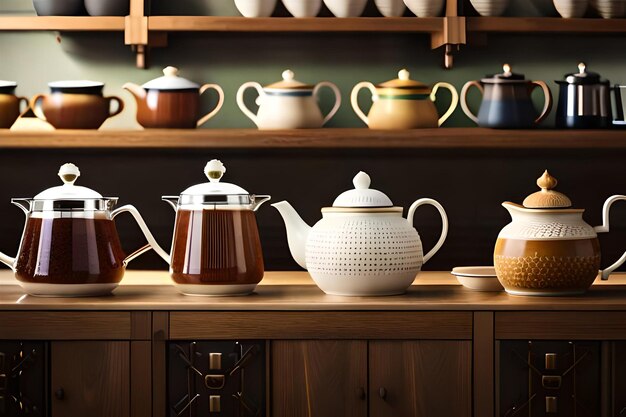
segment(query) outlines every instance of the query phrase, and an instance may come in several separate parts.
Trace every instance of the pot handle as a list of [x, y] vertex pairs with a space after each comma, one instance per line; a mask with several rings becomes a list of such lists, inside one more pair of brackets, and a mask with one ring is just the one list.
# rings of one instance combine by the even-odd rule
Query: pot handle
[[532, 81], [533, 89], [540, 86], [543, 91], [544, 95], [544, 106], [542, 111], [538, 118], [534, 122], [536, 125], [542, 121], [547, 117], [551, 110], [553, 102], [551, 92], [549, 88], [545, 82], [541, 81]]
[[26, 104], [26, 108], [23, 110], [20, 109], [20, 114], [21, 114], [29, 107], [30, 103], [29, 104], [29, 99], [25, 97], [18, 97], [18, 102], [20, 103], [20, 107], [22, 102], [23, 102]]
[[470, 88], [473, 86], [477, 87], [480, 90], [481, 94], [484, 94], [484, 88], [479, 82], [474, 80], [475, 81], [470, 81], [466, 83], [463, 87], [461, 91], [460, 103], [463, 111], [467, 116], [469, 118], [477, 124], [478, 124], [478, 118], [469, 108], [467, 104], [467, 94]]
[[415, 210], [422, 205], [426, 204], [434, 206], [439, 212], [442, 220], [442, 230], [439, 239], [435, 245], [427, 254], [423, 256], [423, 263], [425, 264], [442, 246], [446, 239], [448, 231], [448, 219], [445, 210], [442, 205], [433, 199], [427, 198], [423, 198], [414, 202], [409, 209], [407, 216], [407, 220], [412, 226]]
[[455, 111], [459, 101], [459, 96], [457, 91], [454, 86], [448, 83], [444, 82], [439, 82], [434, 85], [430, 97], [431, 101], [436, 102], [436, 94], [439, 88], [443, 87], [449, 90], [452, 98], [451, 103], [447, 111], [439, 118], [438, 122], [438, 126], [441, 126], [453, 113]]
[[377, 97], [376, 87], [372, 83], [367, 81], [364, 81], [357, 84], [353, 89], [351, 95], [351, 104], [355, 113], [365, 124], [369, 126], [369, 119], [361, 109], [358, 103], [358, 95], [361, 89], [365, 88], [369, 89], [372, 95], [372, 101], [376, 101]]
[[213, 110], [201, 118], [197, 123], [197, 127], [201, 126], [207, 122], [217, 114], [221, 109], [224, 103], [224, 94], [223, 90], [219, 85], [215, 84], [204, 84], [199, 91], [200, 96], [205, 92], [210, 89], [214, 89], [218, 94], [218, 102], [214, 110]]
[[118, 215], [124, 212], [129, 212], [133, 217], [141, 229], [148, 243], [148, 244], [139, 249], [127, 256], [124, 260], [124, 265], [127, 265], [129, 262], [151, 249], [156, 250], [154, 251], [169, 264], [170, 262], [170, 256], [162, 249], [153, 236], [138, 210], [133, 205], [126, 205], [116, 209], [111, 212], [111, 218], [113, 219]]
[[319, 103], [318, 93], [321, 88], [326, 87], [330, 88], [333, 92], [335, 96], [335, 103], [333, 107], [323, 120], [322, 125], [323, 126], [336, 114], [340, 107], [341, 103], [341, 94], [339, 89], [333, 82], [324, 81], [317, 84], [313, 90], [313, 94], [317, 99]]
[[257, 115], [252, 112], [246, 105], [244, 99], [244, 95], [245, 91], [249, 88], [255, 88], [261, 98], [265, 94], [262, 87], [259, 83], [255, 82], [247, 82], [242, 85], [239, 89], [237, 93], [236, 100], [239, 107], [244, 114], [254, 122], [257, 128], [259, 124]]
[[[104, 98], [109, 101], [109, 114], [108, 118], [113, 117], [121, 113], [124, 109], [124, 103], [122, 99], [116, 96], [112, 96]], [[110, 103], [114, 101], [117, 103], [117, 108], [112, 114], [110, 111]]]
[[30, 101], [30, 107], [33, 111], [33, 112], [36, 116], [38, 118], [44, 121], [48, 121], [44, 114], [40, 107], [36, 104], [41, 100], [42, 100], [47, 96], [44, 94], [36, 94]]
[[[598, 226], [594, 228], [596, 233], [602, 233], [609, 232], [609, 226], [610, 220], [609, 215], [612, 204], [618, 201], [622, 200], [626, 200], [626, 196], [622, 195], [615, 195], [608, 198], [605, 202], [602, 211], [602, 216], [603, 222], [602, 226]], [[601, 280], [608, 280], [609, 276], [612, 272], [623, 264], [626, 260], [626, 251], [615, 263], [601, 271]]]

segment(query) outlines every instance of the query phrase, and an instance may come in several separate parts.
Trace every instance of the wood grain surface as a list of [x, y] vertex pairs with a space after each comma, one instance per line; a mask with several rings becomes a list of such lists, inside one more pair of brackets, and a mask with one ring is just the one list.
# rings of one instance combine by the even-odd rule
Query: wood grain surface
[[271, 360], [272, 364], [272, 417], [368, 417], [367, 384], [367, 341], [314, 341], [310, 340], [294, 341], [277, 340], [272, 342]]
[[64, 16], [0, 16], [0, 31], [31, 31], [35, 30], [82, 31], [124, 31], [125, 28], [124, 17], [86, 17]]
[[472, 415], [472, 393], [471, 372], [472, 368], [471, 341], [444, 341], [422, 340], [420, 341], [374, 341], [369, 343], [370, 417], [381, 417], [398, 416], [407, 417], [440, 416], [469, 417]]
[[554, 18], [542, 17], [468, 17], [466, 23], [468, 32], [506, 32], [511, 33], [516, 32], [527, 33], [626, 33], [626, 19], [579, 18], [565, 19], [558, 17]]
[[530, 339], [553, 340], [626, 340], [626, 312], [605, 312], [597, 311], [580, 314], [573, 312], [544, 312], [497, 312], [495, 316], [495, 339]]
[[393, 339], [406, 338], [459, 339], [472, 339], [472, 313], [466, 312], [284, 312], [259, 311], [254, 314], [243, 312], [170, 312], [170, 339], [175, 340], [198, 339], [236, 339], [244, 337], [248, 339]]
[[494, 347], [495, 343], [494, 338], [494, 312], [475, 312], [474, 317], [473, 334], [474, 332], [473, 343], [473, 394], [474, 416], [495, 417], [494, 404], [495, 406], [494, 367], [495, 360]]
[[53, 417], [129, 417], [130, 405], [130, 391], [129, 342], [53, 342], [51, 348], [51, 413]]

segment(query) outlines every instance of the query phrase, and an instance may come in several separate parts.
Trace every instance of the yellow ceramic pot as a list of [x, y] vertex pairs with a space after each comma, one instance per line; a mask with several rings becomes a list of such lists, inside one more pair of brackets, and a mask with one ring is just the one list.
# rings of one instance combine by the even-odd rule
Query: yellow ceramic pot
[[[372, 129], [397, 129], [432, 128], [440, 126], [449, 118], [456, 108], [458, 103], [458, 93], [450, 83], [440, 82], [431, 87], [423, 83], [410, 79], [410, 73], [404, 69], [399, 72], [399, 78], [385, 82], [376, 86], [370, 82], [365, 81], [356, 85], [352, 91], [351, 102], [353, 108], [358, 117], [362, 120]], [[448, 89], [452, 96], [451, 104], [446, 112], [440, 117], [434, 104], [437, 92], [440, 87]], [[368, 115], [363, 112], [358, 103], [358, 94], [362, 88], [368, 88], [372, 95], [373, 103]]]

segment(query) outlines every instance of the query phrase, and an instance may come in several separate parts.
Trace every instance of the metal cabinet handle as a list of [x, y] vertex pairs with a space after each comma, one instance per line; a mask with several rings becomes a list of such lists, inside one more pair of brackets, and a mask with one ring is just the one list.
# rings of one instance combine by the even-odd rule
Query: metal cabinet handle
[[63, 388], [60, 388], [56, 390], [54, 394], [56, 399], [59, 400], [63, 400], [64, 398], [64, 392]]
[[379, 388], [379, 397], [384, 400], [385, 400], [387, 396], [387, 392], [385, 388], [384, 387], [380, 387], [382, 388]]

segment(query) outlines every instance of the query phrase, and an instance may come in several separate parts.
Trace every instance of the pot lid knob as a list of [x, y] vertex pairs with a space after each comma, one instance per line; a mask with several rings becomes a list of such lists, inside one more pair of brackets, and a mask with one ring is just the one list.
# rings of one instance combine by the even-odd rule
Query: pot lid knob
[[282, 76], [283, 80], [286, 81], [293, 81], [295, 78], [295, 74], [292, 70], [286, 69], [288, 70], [283, 71]]
[[366, 173], [362, 171], [361, 171], [354, 177], [353, 182], [354, 188], [360, 190], [369, 188], [371, 184], [371, 180], [370, 176]]
[[163, 72], [164, 76], [169, 77], [177, 77], [179, 72], [179, 69], [175, 67], [171, 66], [169, 66], [165, 68], [164, 67]]
[[226, 171], [224, 164], [220, 160], [214, 159], [209, 161], [205, 167], [205, 174], [209, 180], [209, 181], [214, 183], [219, 182]]
[[542, 176], [537, 180], [537, 184], [542, 190], [529, 195], [524, 201], [523, 206], [527, 208], [567, 208], [572, 206], [571, 200], [565, 195], [554, 190], [558, 183], [557, 179], [549, 174], [548, 170], [545, 171]]
[[369, 188], [371, 184], [371, 178], [367, 173], [360, 171], [353, 179], [354, 189], [346, 191], [339, 195], [335, 200], [332, 207], [359, 208], [371, 208], [392, 207], [393, 205], [389, 197], [382, 192], [381, 191]]
[[512, 74], [512, 70], [510, 65], [506, 63], [503, 66], [503, 75], [507, 76], [511, 76]]
[[578, 64], [579, 74], [581, 75], [586, 74], [586, 64], [583, 62], [582, 62]]
[[410, 72], [406, 69], [401, 69], [398, 74], [398, 78], [403, 81], [408, 81], [410, 78]]
[[78, 167], [72, 163], [66, 163], [60, 167], [58, 174], [61, 179], [65, 185], [73, 185], [80, 175], [80, 171]]

